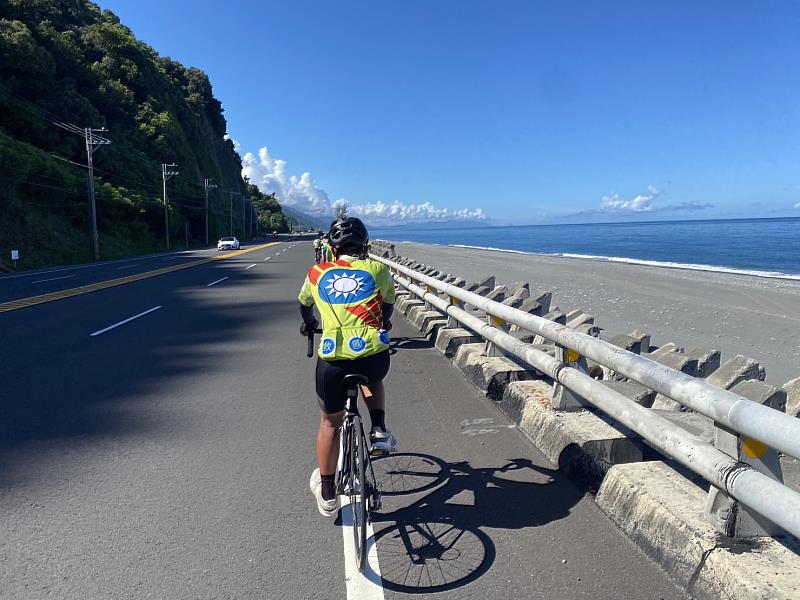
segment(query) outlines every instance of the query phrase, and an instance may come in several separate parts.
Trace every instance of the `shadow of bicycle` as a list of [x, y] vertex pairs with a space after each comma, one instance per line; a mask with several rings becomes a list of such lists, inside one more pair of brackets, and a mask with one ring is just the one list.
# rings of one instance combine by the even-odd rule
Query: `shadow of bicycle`
[[380, 576], [386, 589], [412, 594], [442, 592], [463, 586], [477, 579], [489, 570], [495, 558], [495, 545], [484, 528], [518, 529], [539, 526], [565, 517], [582, 496], [580, 490], [556, 475], [555, 471], [538, 466], [527, 459], [515, 459], [498, 468], [474, 468], [467, 462], [447, 463], [433, 456], [415, 453], [399, 453], [373, 460], [373, 466], [383, 497], [383, 509], [373, 515], [374, 538], [371, 542], [365, 576], [377, 581], [376, 559], [380, 566]]

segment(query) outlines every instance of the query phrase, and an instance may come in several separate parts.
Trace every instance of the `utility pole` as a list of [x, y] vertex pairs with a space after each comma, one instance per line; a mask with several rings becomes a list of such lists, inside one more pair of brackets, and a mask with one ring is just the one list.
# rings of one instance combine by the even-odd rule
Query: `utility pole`
[[207, 247], [209, 244], [208, 211], [209, 205], [208, 202], [208, 195], [209, 191], [217, 188], [217, 185], [211, 183], [211, 179], [206, 178], [204, 181], [205, 197], [205, 243]]
[[83, 136], [85, 140], [87, 155], [87, 191], [89, 203], [90, 221], [90, 242], [93, 259], [97, 262], [100, 258], [99, 247], [99, 239], [97, 225], [96, 203], [93, 170], [93, 155], [100, 145], [111, 145], [111, 141], [103, 137], [96, 135], [96, 132], [106, 132], [107, 128], [80, 128], [73, 124], [58, 121], [54, 124], [72, 133]]
[[245, 209], [245, 197], [246, 196], [242, 195], [242, 233], [243, 239], [246, 235], [246, 230]]
[[87, 181], [90, 209], [91, 238], [93, 257], [96, 262], [100, 259], [99, 246], [99, 239], [97, 225], [96, 203], [93, 170], [93, 155], [99, 146], [112, 143], [104, 138], [94, 135], [94, 131], [106, 132], [106, 128], [95, 129], [89, 128], [85, 128], [85, 137], [87, 156], [87, 168], [88, 166]]
[[166, 187], [166, 182], [174, 176], [177, 176], [180, 172], [168, 170], [178, 166], [173, 163], [169, 164], [163, 163], [162, 168], [163, 196], [165, 224], [165, 233], [166, 249], [170, 250], [169, 224], [168, 209], [168, 203]]
[[229, 189], [229, 198], [230, 206], [229, 204], [230, 226], [230, 236], [233, 237], [233, 206], [232, 197], [234, 193], [233, 191]]

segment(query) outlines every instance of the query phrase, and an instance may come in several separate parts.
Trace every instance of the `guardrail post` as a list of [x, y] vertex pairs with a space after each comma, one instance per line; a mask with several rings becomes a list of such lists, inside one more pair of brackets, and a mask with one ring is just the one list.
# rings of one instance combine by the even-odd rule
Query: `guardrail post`
[[[464, 303], [460, 300], [452, 296], [449, 296], [449, 301], [450, 305], [460, 309], [464, 309]], [[451, 329], [460, 327], [460, 323], [452, 316], [448, 314], [448, 319], [446, 327]]]
[[[782, 532], [780, 528], [756, 512], [741, 504], [714, 486], [710, 488], [705, 511], [706, 516], [721, 534], [734, 538], [773, 536]], [[715, 423], [714, 446], [729, 456], [752, 467], [763, 474], [781, 483], [784, 481], [778, 452], [759, 441], [737, 433], [719, 423]], [[731, 391], [759, 403], [781, 411], [785, 411], [786, 399], [786, 392], [756, 380], [746, 380], [734, 386]]]
[[[504, 332], [508, 333], [508, 325], [504, 320], [486, 313], [486, 319], [488, 324]], [[498, 349], [496, 345], [487, 340], [484, 346], [484, 355], [488, 357], [494, 357], [503, 356], [503, 353]]]
[[[582, 397], [571, 391], [558, 382], [555, 382], [552, 394], [551, 404], [553, 409], [566, 411], [583, 409], [593, 405]], [[589, 370], [586, 358], [576, 351], [564, 347], [560, 345], [556, 344], [555, 349], [555, 357], [565, 365], [579, 370], [588, 375]]]

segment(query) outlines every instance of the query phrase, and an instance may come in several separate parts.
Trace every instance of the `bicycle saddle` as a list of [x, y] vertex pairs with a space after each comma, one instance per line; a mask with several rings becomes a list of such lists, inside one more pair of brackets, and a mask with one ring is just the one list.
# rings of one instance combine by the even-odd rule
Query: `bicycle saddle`
[[351, 374], [344, 377], [344, 383], [349, 386], [363, 385], [368, 383], [369, 380], [366, 376], [358, 374]]

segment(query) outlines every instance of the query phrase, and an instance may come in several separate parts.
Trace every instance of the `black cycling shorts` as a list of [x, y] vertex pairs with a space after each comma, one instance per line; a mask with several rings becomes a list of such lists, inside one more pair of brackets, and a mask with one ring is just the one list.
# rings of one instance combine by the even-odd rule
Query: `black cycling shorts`
[[330, 361], [318, 358], [316, 369], [316, 390], [321, 410], [327, 414], [333, 414], [344, 410], [347, 391], [344, 382], [345, 376], [352, 374], [364, 375], [371, 384], [382, 381], [389, 372], [390, 364], [389, 350], [380, 353], [361, 358], [350, 360], [338, 360]]

